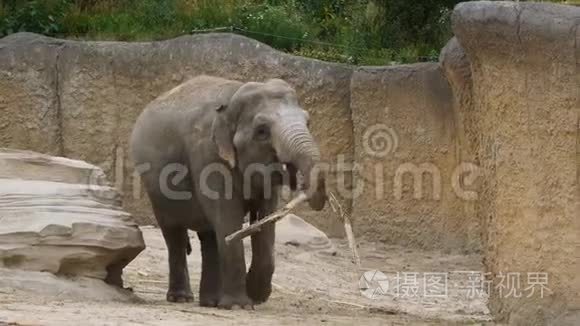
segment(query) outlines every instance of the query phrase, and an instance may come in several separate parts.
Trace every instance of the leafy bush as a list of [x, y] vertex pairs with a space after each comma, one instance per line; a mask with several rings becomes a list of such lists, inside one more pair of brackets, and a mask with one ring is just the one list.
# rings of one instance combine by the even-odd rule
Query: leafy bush
[[293, 7], [288, 5], [274, 6], [266, 4], [267, 5], [255, 5], [245, 6], [240, 9], [237, 23], [239, 28], [245, 30], [244, 34], [270, 45], [276, 48], [288, 51], [292, 51], [301, 47], [305, 40], [309, 39], [310, 35], [310, 30], [300, 13], [296, 11]]
[[33, 0], [22, 3], [17, 1], [10, 1], [2, 7], [2, 12], [0, 24], [0, 35], [4, 36], [15, 32], [24, 31], [33, 32], [53, 36], [59, 33], [62, 29], [61, 21], [64, 14], [71, 7], [71, 0]]
[[385, 65], [394, 62], [413, 62], [423, 60], [437, 60], [439, 50], [451, 36], [450, 21], [451, 8], [460, 0], [212, 0], [0, 0], [0, 36], [20, 31], [28, 31], [54, 36], [96, 39], [123, 40], [137, 40], [164, 39], [200, 30], [222, 27], [235, 27], [237, 32], [266, 43], [278, 49], [323, 60], [365, 65]]
[[190, 30], [211, 28], [232, 26], [234, 23], [234, 16], [237, 9], [231, 1], [224, 0], [220, 6], [211, 1], [198, 1], [195, 5], [191, 4], [187, 6], [183, 4], [182, 5], [183, 18], [188, 21], [188, 26]]

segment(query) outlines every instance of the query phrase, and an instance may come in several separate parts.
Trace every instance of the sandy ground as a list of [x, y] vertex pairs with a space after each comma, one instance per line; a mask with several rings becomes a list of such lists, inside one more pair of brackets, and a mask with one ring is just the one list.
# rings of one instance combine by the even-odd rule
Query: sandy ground
[[[336, 248], [335, 253], [281, 243], [277, 244], [277, 268], [274, 278], [274, 289], [270, 300], [253, 311], [228, 311], [198, 307], [197, 302], [177, 304], [165, 302], [167, 275], [167, 266], [165, 245], [158, 229], [143, 228], [147, 249], [125, 269], [125, 284], [134, 289], [134, 297], [127, 302], [109, 301], [74, 300], [58, 294], [51, 296], [16, 291], [0, 290], [0, 325], [235, 325], [443, 325], [457, 324], [480, 325], [490, 325], [485, 296], [469, 296], [467, 271], [478, 271], [482, 269], [479, 255], [451, 255], [438, 252], [427, 252], [362, 242], [358, 245], [364, 269], [359, 272], [352, 262], [347, 244], [344, 240], [332, 240]], [[391, 282], [382, 294], [377, 292], [373, 299], [363, 296], [359, 287], [359, 281], [365, 270], [383, 272]], [[437, 298], [425, 295], [423, 280], [429, 279], [425, 273], [446, 273], [447, 293], [441, 297], [442, 292], [436, 292]], [[199, 242], [192, 236], [193, 254], [188, 258], [193, 290], [197, 291], [200, 274]], [[403, 286], [395, 287], [393, 279], [397, 272], [419, 274], [407, 274], [407, 291], [402, 291]], [[410, 289], [418, 289], [417, 294]]]

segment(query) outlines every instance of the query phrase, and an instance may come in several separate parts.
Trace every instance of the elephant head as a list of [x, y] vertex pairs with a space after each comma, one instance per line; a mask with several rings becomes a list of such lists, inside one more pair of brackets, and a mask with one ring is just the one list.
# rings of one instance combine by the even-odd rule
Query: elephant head
[[309, 130], [308, 126], [309, 114], [299, 106], [295, 90], [283, 80], [277, 79], [271, 79], [264, 83], [248, 82], [239, 87], [231, 97], [228, 104], [220, 106], [212, 126], [212, 137], [218, 149], [219, 155], [232, 167], [244, 172], [250, 165], [257, 163], [265, 165], [282, 164], [290, 177], [289, 181], [291, 188], [296, 188], [296, 172], [301, 172], [304, 177], [304, 187], [309, 196], [309, 205], [316, 210], [320, 210], [324, 207], [326, 199], [324, 172], [317, 167], [320, 160], [320, 151]]

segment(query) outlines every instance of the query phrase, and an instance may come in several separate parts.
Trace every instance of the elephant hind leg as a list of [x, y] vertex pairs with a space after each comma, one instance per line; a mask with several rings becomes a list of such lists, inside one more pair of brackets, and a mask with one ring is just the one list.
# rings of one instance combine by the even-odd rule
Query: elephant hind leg
[[200, 306], [211, 307], [216, 307], [221, 297], [221, 281], [219, 261], [219, 255], [216, 235], [214, 231], [197, 232], [201, 244], [202, 266], [202, 270], [199, 293]]
[[[161, 178], [161, 170], [155, 168], [141, 175], [151, 203], [155, 217], [162, 232], [168, 251], [169, 273], [169, 284], [167, 294], [167, 302], [192, 302], [194, 298], [191, 289], [187, 261], [187, 255], [192, 251], [187, 229], [203, 226], [205, 220], [194, 214], [196, 206], [193, 200], [187, 200], [186, 194], [191, 195], [191, 182], [186, 178], [175, 184], [171, 184], [171, 190], [161, 188], [164, 182], [170, 182]], [[181, 194], [185, 199], [172, 198], [177, 194]]]
[[191, 290], [186, 255], [189, 242], [186, 228], [182, 227], [174, 227], [170, 228], [162, 228], [163, 235], [168, 248], [169, 258], [169, 288], [167, 294], [167, 301], [172, 302], [192, 302], [194, 298]]

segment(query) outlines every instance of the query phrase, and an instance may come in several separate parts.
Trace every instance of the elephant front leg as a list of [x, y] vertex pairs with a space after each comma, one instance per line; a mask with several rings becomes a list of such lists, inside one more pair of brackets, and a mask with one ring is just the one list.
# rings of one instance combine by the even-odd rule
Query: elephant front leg
[[261, 231], [251, 236], [252, 252], [252, 262], [247, 277], [246, 286], [249, 297], [257, 304], [265, 302], [270, 296], [272, 288], [271, 282], [275, 267], [274, 249], [275, 231], [275, 224], [270, 224], [263, 227]]
[[[246, 269], [243, 244], [242, 240], [234, 241], [226, 245], [225, 238], [226, 236], [238, 230], [242, 227], [243, 215], [237, 216], [225, 216], [231, 214], [231, 211], [220, 215], [219, 222], [215, 225], [218, 247], [220, 272], [222, 283], [222, 295], [218, 303], [218, 308], [227, 309], [238, 307], [245, 309], [253, 309], [253, 303], [246, 293]], [[226, 205], [223, 210], [227, 210]]]
[[[239, 240], [226, 244], [225, 237], [242, 228], [245, 211], [242, 195], [231, 190], [241, 189], [241, 176], [234, 173], [212, 173], [202, 178], [200, 172], [200, 180], [194, 181], [201, 206], [215, 233], [215, 240], [217, 244], [218, 263], [221, 283], [221, 296], [217, 304], [217, 308], [228, 309], [239, 307], [245, 309], [253, 309], [253, 303], [246, 293], [246, 269], [243, 242]], [[193, 168], [194, 171], [202, 171], [207, 167], [201, 164]], [[192, 162], [197, 161], [192, 157]], [[234, 184], [232, 185], [232, 176]]]
[[187, 265], [186, 256], [189, 241], [186, 228], [166, 228], [162, 230], [168, 248], [169, 260], [169, 288], [167, 294], [167, 301], [172, 302], [192, 302], [194, 298], [191, 289]]
[[218, 303], [218, 307], [224, 309], [231, 309], [235, 307], [239, 307], [245, 309], [253, 309], [253, 303], [246, 293], [246, 270], [243, 244], [241, 240], [226, 244], [224, 237], [238, 229], [228, 232], [218, 232], [218, 246], [220, 257], [220, 268], [222, 284], [222, 296]]

